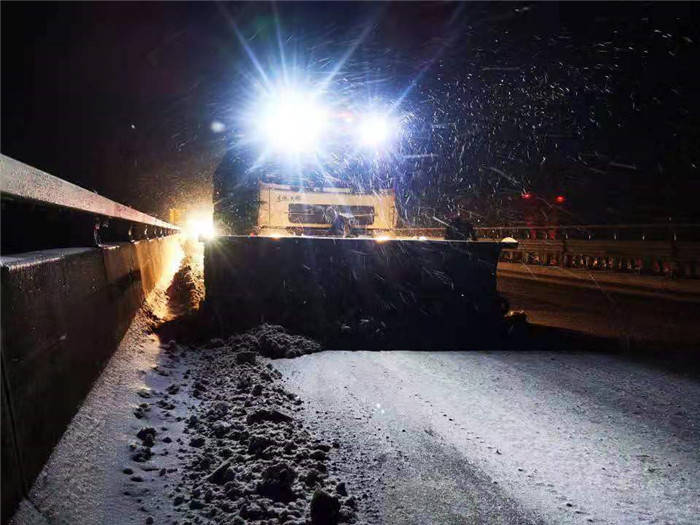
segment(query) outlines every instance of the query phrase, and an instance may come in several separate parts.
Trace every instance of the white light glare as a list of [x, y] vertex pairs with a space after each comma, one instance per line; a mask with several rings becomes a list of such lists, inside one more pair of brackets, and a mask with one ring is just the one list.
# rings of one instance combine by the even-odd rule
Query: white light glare
[[358, 129], [360, 142], [363, 146], [374, 147], [382, 146], [388, 142], [394, 132], [394, 126], [390, 120], [386, 116], [379, 114], [370, 114], [364, 116], [361, 121]]
[[190, 238], [197, 240], [201, 238], [207, 240], [211, 239], [217, 235], [211, 218], [203, 218], [197, 217], [195, 218], [190, 218], [186, 221], [185, 228], [186, 232]]
[[226, 125], [219, 121], [213, 121], [210, 126], [211, 131], [215, 133], [220, 133], [226, 130]]
[[327, 111], [313, 100], [312, 95], [291, 91], [285, 91], [276, 95], [263, 112], [261, 123], [261, 129], [264, 139], [273, 150], [290, 154], [313, 152], [317, 147], [319, 138], [325, 127], [327, 119]]

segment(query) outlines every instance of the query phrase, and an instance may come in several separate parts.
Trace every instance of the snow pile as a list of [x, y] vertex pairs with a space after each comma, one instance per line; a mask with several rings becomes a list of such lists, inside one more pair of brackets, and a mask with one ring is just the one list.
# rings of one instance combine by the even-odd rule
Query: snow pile
[[166, 292], [168, 299], [168, 304], [172, 315], [178, 316], [195, 311], [199, 308], [200, 303], [204, 298], [204, 283], [201, 263], [188, 256], [182, 263], [179, 269], [174, 276], [172, 281]]
[[233, 347], [248, 350], [270, 358], [290, 358], [321, 351], [321, 347], [317, 342], [302, 336], [288, 334], [283, 326], [268, 324], [263, 324], [242, 334], [234, 335], [229, 338], [228, 344]]
[[[148, 470], [160, 468], [159, 461], [173, 461], [160, 458], [160, 448], [171, 443], [177, 450], [177, 467], [161, 470], [173, 482], [167, 490], [173, 515], [178, 514], [187, 522], [204, 523], [241, 523], [258, 522], [294, 524], [310, 523], [317, 524], [353, 523], [357, 520], [355, 499], [348, 496], [345, 484], [328, 475], [328, 462], [340, 444], [323, 442], [303, 427], [298, 413], [303, 409], [301, 400], [283, 389], [280, 383], [281, 374], [257, 355], [285, 356], [319, 349], [314, 342], [287, 334], [281, 327], [264, 325], [245, 334], [231, 337], [228, 345], [213, 339], [207, 347], [194, 350], [169, 342], [165, 354], [185, 373], [168, 375], [173, 381], [162, 393], [147, 393], [146, 402], [134, 414], [145, 424], [137, 433], [131, 456], [135, 468], [148, 464]], [[150, 404], [167, 412], [175, 407], [182, 430], [178, 438], [170, 427], [166, 433], [148, 424]], [[153, 397], [160, 399], [152, 404]]]

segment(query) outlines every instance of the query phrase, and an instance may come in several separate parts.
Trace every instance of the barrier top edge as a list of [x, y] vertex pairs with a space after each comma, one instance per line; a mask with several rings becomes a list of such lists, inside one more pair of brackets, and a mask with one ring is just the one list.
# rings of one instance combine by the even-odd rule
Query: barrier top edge
[[235, 235], [219, 235], [207, 241], [207, 244], [215, 245], [217, 243], [229, 241], [242, 241], [258, 243], [263, 242], [277, 243], [284, 242], [311, 242], [320, 241], [324, 242], [353, 243], [387, 244], [398, 243], [459, 245], [481, 246], [490, 245], [506, 247], [511, 248], [518, 245], [518, 241], [514, 240], [477, 240], [443, 239], [425, 238], [427, 239], [405, 238], [398, 237], [394, 238], [352, 237], [318, 236], [311, 236], [295, 235], [276, 237], [269, 236]]
[[0, 192], [15, 198], [68, 208], [103, 216], [175, 230], [179, 229], [178, 227], [102, 196], [76, 185], [32, 167], [8, 156], [0, 154]]

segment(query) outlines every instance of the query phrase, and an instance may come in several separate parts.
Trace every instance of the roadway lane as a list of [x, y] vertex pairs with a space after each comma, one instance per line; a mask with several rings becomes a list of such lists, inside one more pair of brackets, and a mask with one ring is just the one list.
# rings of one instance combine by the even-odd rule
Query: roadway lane
[[561, 352], [361, 352], [330, 351], [272, 363], [285, 375], [288, 387], [308, 402], [308, 424], [342, 443], [342, 461], [336, 465], [354, 493], [368, 493], [367, 517], [371, 522], [394, 523], [700, 523], [700, 384], [693, 379], [605, 354]]
[[647, 349], [697, 350], [700, 345], [700, 329], [697, 324], [700, 314], [700, 284], [695, 280], [673, 280], [657, 277], [644, 277], [558, 268], [537, 267], [509, 264], [499, 264], [498, 291], [509, 300], [511, 309], [526, 311], [529, 322], [535, 325], [570, 330], [584, 334], [604, 338], [617, 338], [624, 348], [630, 340], [639, 342]]

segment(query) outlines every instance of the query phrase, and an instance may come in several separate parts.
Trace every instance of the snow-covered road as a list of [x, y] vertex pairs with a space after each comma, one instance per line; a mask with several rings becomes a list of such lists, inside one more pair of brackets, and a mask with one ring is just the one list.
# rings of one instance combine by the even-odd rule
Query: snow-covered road
[[309, 402], [307, 415], [319, 431], [340, 436], [346, 446], [344, 462], [355, 492], [365, 490], [376, 503], [374, 518], [383, 523], [517, 523], [539, 521], [550, 523], [700, 523], [700, 385], [696, 380], [610, 355], [557, 352], [330, 352], [274, 362], [287, 379], [287, 387]]

